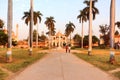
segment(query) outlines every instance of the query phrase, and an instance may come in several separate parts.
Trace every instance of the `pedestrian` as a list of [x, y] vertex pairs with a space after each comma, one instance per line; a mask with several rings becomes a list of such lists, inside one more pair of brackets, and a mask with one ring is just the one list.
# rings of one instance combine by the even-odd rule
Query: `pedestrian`
[[68, 45], [66, 45], [66, 54], [68, 50]]
[[68, 48], [69, 52], [70, 54], [71, 48], [70, 44]]
[[120, 42], [118, 42], [118, 49], [120, 49]]

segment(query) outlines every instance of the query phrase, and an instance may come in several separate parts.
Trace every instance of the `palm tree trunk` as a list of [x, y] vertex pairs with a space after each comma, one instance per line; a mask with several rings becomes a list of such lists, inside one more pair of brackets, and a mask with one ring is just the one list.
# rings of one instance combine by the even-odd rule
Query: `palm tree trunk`
[[12, 25], [13, 17], [12, 19], [13, 10], [12, 12], [13, 6], [12, 5], [13, 1], [12, 0], [8, 0], [8, 19], [7, 23], [8, 35], [8, 47], [7, 45], [8, 48], [6, 60], [6, 62], [12, 62]]
[[115, 0], [111, 0], [110, 13], [110, 48], [114, 48], [114, 38], [115, 26]]
[[83, 21], [82, 23], [82, 34], [81, 32], [82, 36], [81, 43], [81, 48], [83, 48]]
[[[110, 53], [110, 63], [111, 61], [111, 60], [114, 56], [114, 49], [113, 51], [114, 47], [114, 40], [115, 26], [115, 0], [111, 0], [110, 13], [110, 50], [111, 48]], [[114, 58], [114, 60], [115, 60], [115, 59]], [[112, 62], [113, 62], [113, 61], [112, 60]]]
[[37, 22], [37, 27], [36, 38], [36, 48], [38, 48], [38, 28], [39, 24]]
[[71, 32], [70, 34], [70, 46], [71, 44]]
[[52, 49], [52, 27], [51, 29], [50, 33], [51, 31], [50, 40], [50, 46]]
[[91, 55], [92, 47], [92, 0], [90, 0], [90, 5], [89, 18], [89, 44], [88, 55]]
[[49, 35], [49, 50], [51, 47], [51, 30], [50, 28]]
[[30, 14], [31, 12], [30, 16], [31, 14], [30, 25], [30, 35], [29, 33], [30, 37], [30, 44], [29, 55], [32, 55], [32, 49], [33, 37], [33, 0], [30, 0]]

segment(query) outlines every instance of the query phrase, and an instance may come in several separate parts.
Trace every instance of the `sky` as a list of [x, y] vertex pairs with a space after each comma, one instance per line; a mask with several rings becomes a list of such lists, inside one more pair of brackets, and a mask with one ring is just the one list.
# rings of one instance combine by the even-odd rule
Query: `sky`
[[[59, 31], [63, 33], [65, 32], [65, 24], [69, 23], [69, 21], [73, 22], [74, 23], [76, 27], [75, 30], [72, 35], [76, 34], [76, 33], [81, 35], [81, 25], [78, 20], [77, 17], [79, 15], [79, 11], [86, 7], [86, 4], [82, 3], [85, 1], [83, 0], [33, 0], [34, 2], [34, 11], [39, 11], [43, 14], [41, 23], [37, 26], [39, 26], [39, 32], [40, 36], [42, 31], [43, 32], [46, 33], [48, 30], [45, 24], [44, 23], [47, 17], [53, 16], [55, 21], [56, 21], [55, 26], [57, 32]], [[26, 39], [28, 35], [29, 31], [29, 26], [27, 26], [24, 22], [24, 20], [20, 19], [24, 16], [24, 12], [27, 11], [29, 11], [30, 7], [30, 0], [13, 0], [13, 28], [12, 28], [15, 33], [16, 29], [16, 24], [19, 24], [19, 40]], [[98, 1], [95, 5], [98, 9], [100, 14], [96, 15], [96, 19], [93, 22], [92, 30], [93, 34], [94, 36], [95, 34], [98, 38], [100, 34], [99, 29], [99, 25], [109, 24], [110, 8], [109, 10], [111, 0], [98, 0]], [[2, 19], [3, 20], [5, 24], [5, 28], [7, 28], [7, 8], [8, 0], [0, 0], [0, 19]], [[120, 9], [119, 11], [120, 5], [120, 0], [116, 0], [116, 21], [120, 21]], [[88, 22], [87, 22], [85, 23], [84, 24], [84, 35], [88, 35]], [[36, 29], [36, 26], [34, 26], [34, 29]]]

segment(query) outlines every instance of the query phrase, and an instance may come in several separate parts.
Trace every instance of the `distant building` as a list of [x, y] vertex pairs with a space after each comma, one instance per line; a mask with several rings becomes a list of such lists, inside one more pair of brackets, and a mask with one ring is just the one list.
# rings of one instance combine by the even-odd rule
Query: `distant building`
[[[12, 32], [12, 39], [16, 41], [18, 41], [18, 23], [16, 26], [16, 35], [13, 30]], [[8, 33], [7, 29], [3, 29], [4, 33], [8, 34], [6, 33]]]
[[120, 42], [120, 35], [115, 35], [115, 39], [114, 37], [115, 43]]
[[50, 44], [54, 47], [63, 47], [65, 43], [66, 45], [67, 41], [67, 37], [59, 31], [57, 34], [51, 37], [51, 43], [53, 44]]
[[[120, 35], [115, 35], [114, 38], [114, 43], [120, 42]], [[102, 36], [104, 35], [100, 35], [100, 44], [104, 44], [104, 40]]]

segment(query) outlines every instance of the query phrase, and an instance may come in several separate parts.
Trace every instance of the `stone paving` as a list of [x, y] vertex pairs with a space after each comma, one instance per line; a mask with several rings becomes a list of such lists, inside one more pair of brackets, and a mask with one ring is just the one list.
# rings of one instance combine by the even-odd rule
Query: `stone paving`
[[49, 54], [45, 56], [45, 57], [34, 64], [30, 66], [20, 73], [14, 77], [13, 78], [12, 80], [117, 80], [116, 78], [109, 74], [101, 70], [86, 62], [78, 58], [72, 54], [70, 53], [65, 53], [65, 51], [59, 51], [55, 49], [56, 50], [50, 51], [50, 53]]

